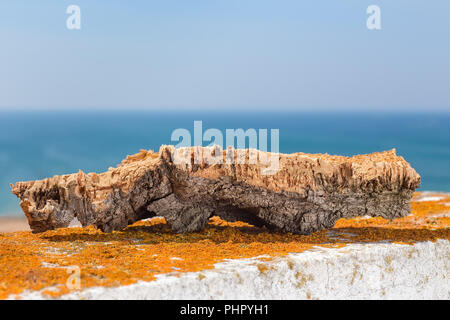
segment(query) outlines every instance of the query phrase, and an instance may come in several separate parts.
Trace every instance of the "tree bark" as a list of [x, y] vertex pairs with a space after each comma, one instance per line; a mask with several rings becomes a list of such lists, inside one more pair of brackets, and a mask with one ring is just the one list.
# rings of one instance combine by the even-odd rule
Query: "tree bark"
[[[216, 215], [228, 221], [238, 220], [280, 231], [305, 234], [333, 227], [337, 219], [368, 215], [392, 219], [410, 214], [410, 200], [414, 191], [420, 184], [420, 176], [403, 158], [396, 155], [395, 150], [351, 157], [299, 153], [291, 154], [273, 154], [250, 150], [222, 150], [218, 147], [194, 147], [181, 149], [187, 162], [179, 161], [180, 150], [170, 146], [162, 146], [159, 152], [143, 151], [127, 158], [118, 166], [100, 174], [79, 172], [74, 174], [53, 177], [38, 181], [21, 182], [11, 185], [12, 191], [20, 200], [20, 204], [34, 233], [67, 226], [76, 218], [85, 226], [92, 225], [106, 232], [121, 230], [139, 220], [156, 216], [163, 216], [175, 232], [191, 232], [204, 228], [210, 217]], [[265, 171], [269, 165], [261, 160], [271, 156], [278, 161], [278, 169], [269, 174]], [[216, 154], [222, 163], [211, 163], [206, 157]], [[254, 153], [259, 156], [254, 164], [249, 160]]]

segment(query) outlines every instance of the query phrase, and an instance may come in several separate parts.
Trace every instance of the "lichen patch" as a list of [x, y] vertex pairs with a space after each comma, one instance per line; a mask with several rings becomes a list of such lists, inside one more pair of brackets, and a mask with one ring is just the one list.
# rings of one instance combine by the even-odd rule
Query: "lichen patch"
[[[236, 259], [262, 257], [258, 267], [262, 276], [266, 276], [267, 270], [264, 261], [291, 253], [299, 253], [317, 246], [332, 248], [342, 247], [349, 243], [362, 243], [385, 242], [405, 244], [442, 239], [450, 240], [450, 218], [445, 214], [449, 209], [445, 204], [450, 202], [450, 194], [437, 201], [413, 201], [411, 205], [412, 214], [406, 217], [390, 220], [369, 217], [339, 220], [331, 231], [321, 231], [308, 235], [300, 235], [272, 232], [264, 228], [258, 228], [242, 222], [227, 222], [217, 217], [213, 217], [206, 228], [200, 232], [180, 234], [172, 232], [162, 217], [135, 223], [124, 230], [110, 233], [103, 233], [91, 227], [85, 228], [70, 227], [34, 234], [30, 232], [0, 233], [0, 298], [4, 299], [13, 294], [18, 295], [25, 291], [38, 291], [49, 297], [57, 297], [72, 291], [67, 284], [70, 267], [76, 266], [80, 268], [80, 280], [81, 289], [97, 286], [112, 287], [131, 284], [140, 281], [153, 281], [157, 275], [164, 274], [178, 275], [185, 272], [193, 272], [215, 268], [213, 264], [229, 259]], [[300, 277], [299, 286], [309, 279]]]

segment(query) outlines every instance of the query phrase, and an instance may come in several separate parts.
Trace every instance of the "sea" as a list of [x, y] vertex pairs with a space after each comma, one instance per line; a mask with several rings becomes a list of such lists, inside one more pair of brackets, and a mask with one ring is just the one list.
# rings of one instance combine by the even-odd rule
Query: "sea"
[[[9, 183], [32, 180], [76, 172], [80, 169], [85, 172], [101, 172], [115, 166], [128, 155], [136, 153], [143, 149], [158, 150], [162, 144], [178, 144], [170, 139], [175, 129], [187, 129], [194, 136], [194, 121], [201, 121], [203, 132], [212, 128], [219, 129], [225, 138], [227, 129], [267, 129], [270, 138], [271, 130], [279, 129], [279, 150], [284, 153], [301, 152], [351, 156], [379, 151], [394, 149], [411, 164], [422, 177], [422, 184], [419, 190], [450, 192], [450, 113], [336, 112], [312, 112], [256, 111], [231, 111], [227, 112], [209, 111], [106, 111], [0, 111], [0, 216], [22, 216], [18, 199], [11, 193]], [[203, 146], [209, 145], [209, 141], [204, 141]]]

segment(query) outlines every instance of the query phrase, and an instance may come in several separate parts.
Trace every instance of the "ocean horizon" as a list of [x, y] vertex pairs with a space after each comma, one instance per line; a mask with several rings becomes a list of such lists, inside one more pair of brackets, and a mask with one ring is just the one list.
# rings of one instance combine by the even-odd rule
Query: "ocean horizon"
[[[57, 175], [73, 173], [79, 170], [86, 172], [101, 172], [115, 166], [128, 155], [136, 153], [143, 149], [158, 150], [162, 144], [177, 144], [170, 138], [174, 129], [183, 128], [193, 133], [195, 120], [202, 120], [203, 132], [210, 128], [217, 128], [225, 135], [225, 129], [279, 129], [279, 147], [281, 153], [303, 152], [350, 156], [388, 150], [395, 148], [398, 155], [403, 156], [422, 177], [422, 184], [419, 191], [450, 192], [450, 113], [329, 112], [304, 112], [232, 111], [228, 112], [144, 111], [0, 111], [0, 216], [22, 215], [18, 199], [11, 194], [9, 185], [19, 181], [36, 180]], [[210, 143], [204, 142], [204, 147]]]

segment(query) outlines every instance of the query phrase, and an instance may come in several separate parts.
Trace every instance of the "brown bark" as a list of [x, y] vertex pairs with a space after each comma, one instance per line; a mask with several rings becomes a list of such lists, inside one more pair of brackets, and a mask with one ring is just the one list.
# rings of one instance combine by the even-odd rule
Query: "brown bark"
[[[414, 191], [420, 184], [420, 177], [403, 158], [396, 155], [395, 150], [351, 157], [306, 154], [300, 153], [275, 155], [279, 161], [279, 170], [269, 175], [263, 174], [264, 164], [259, 161], [254, 164], [248, 163], [249, 150], [243, 152], [248, 162], [241, 164], [237, 162], [237, 150], [232, 150], [234, 161], [226, 165], [226, 151], [218, 150], [225, 164], [194, 163], [195, 154], [209, 155], [216, 149], [196, 147], [184, 149], [190, 162], [178, 164], [174, 162], [174, 147], [162, 146], [159, 152], [143, 151], [126, 159], [118, 166], [100, 174], [79, 172], [75, 174], [59, 176], [38, 181], [19, 182], [12, 186], [12, 191], [20, 200], [20, 204], [34, 233], [68, 226], [75, 217], [84, 226], [93, 225], [105, 232], [123, 229], [136, 221], [155, 216], [163, 216], [175, 232], [188, 232], [202, 229], [214, 214], [226, 220], [234, 221], [239, 220], [281, 231], [306, 234], [319, 230], [333, 227], [337, 219], [368, 215], [391, 219], [408, 215], [410, 211], [409, 203]], [[261, 156], [271, 154], [256, 152]]]

